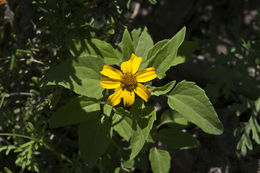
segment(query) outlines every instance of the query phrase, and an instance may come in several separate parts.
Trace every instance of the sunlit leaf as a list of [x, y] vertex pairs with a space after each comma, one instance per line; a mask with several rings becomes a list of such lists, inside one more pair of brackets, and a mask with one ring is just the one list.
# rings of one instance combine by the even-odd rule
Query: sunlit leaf
[[[166, 72], [170, 67], [184, 62], [184, 60], [185, 59], [176, 57], [178, 49], [184, 40], [186, 31], [186, 29], [184, 26], [179, 32], [168, 41], [162, 41], [156, 44], [149, 52], [147, 58], [147, 63], [146, 61], [148, 67], [155, 67], [156, 69], [156, 75], [157, 73], [159, 79], [161, 79], [165, 77], [166, 76]], [[155, 53], [150, 53], [150, 52], [154, 52]]]
[[123, 109], [117, 109], [117, 110], [113, 117], [112, 121], [113, 129], [122, 137], [127, 141], [130, 139], [133, 133], [132, 128], [132, 119], [128, 116], [130, 116], [129, 112]]
[[126, 60], [129, 59], [132, 53], [134, 53], [134, 49], [132, 39], [127, 29], [126, 28], [123, 34], [122, 43], [122, 52], [124, 57], [122, 57]]
[[165, 111], [164, 111], [161, 116], [160, 124], [157, 126], [159, 127], [165, 124], [174, 123], [184, 126], [187, 126], [188, 124], [188, 122], [179, 112], [169, 109]]
[[168, 93], [174, 86], [176, 82], [177, 81], [172, 81], [170, 82], [165, 85], [160, 87], [156, 87], [152, 86], [151, 89], [151, 94], [157, 96], [163, 95]]
[[151, 166], [153, 173], [168, 173], [170, 169], [170, 163], [171, 159], [170, 155], [167, 151], [158, 149], [156, 147], [152, 147], [154, 148], [151, 148], [149, 154], [149, 158], [151, 165]]
[[194, 83], [194, 82], [183, 81], [179, 83], [178, 83], [171, 93], [169, 94], [168, 99], [168, 103], [170, 107], [178, 112], [186, 119], [191, 122], [195, 124], [207, 133], [211, 134], [215, 134], [218, 135], [223, 133], [223, 128], [222, 124], [219, 120], [214, 108], [203, 90]]
[[147, 30], [147, 28], [145, 28], [141, 34], [139, 38], [137, 43], [136, 44], [135, 52], [136, 56], [142, 57], [143, 59], [143, 61], [145, 61], [147, 56], [148, 52], [153, 45], [153, 41]]
[[100, 72], [103, 68], [104, 62], [102, 58], [97, 56], [82, 56], [72, 60], [68, 60], [52, 68], [46, 73], [41, 81], [41, 86], [56, 85], [60, 85], [66, 88], [70, 89], [78, 94], [99, 99], [102, 97], [103, 88], [99, 85], [101, 76]]

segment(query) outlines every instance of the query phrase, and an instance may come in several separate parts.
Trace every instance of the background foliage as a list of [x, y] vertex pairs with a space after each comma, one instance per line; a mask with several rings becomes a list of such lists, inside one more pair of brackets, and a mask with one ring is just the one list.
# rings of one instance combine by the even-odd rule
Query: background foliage
[[[211, 172], [218, 170], [233, 172], [255, 172], [259, 167], [258, 163], [259, 155], [259, 103], [259, 13], [257, 9], [260, 5], [258, 1], [220, 1], [216, 2], [200, 1], [172, 1], [162, 0], [156, 4], [156, 1], [104, 1], [100, 0], [90, 1], [79, 0], [73, 1], [47, 0], [33, 1], [8, 1], [0, 7], [0, 91], [1, 95], [0, 110], [0, 171], [5, 172], [101, 172], [122, 171], [147, 172], [153, 170], [167, 170], [171, 166], [171, 171], [180, 172]], [[80, 47], [74, 46], [82, 38], [92, 40], [83, 44], [88, 47], [91, 42], [101, 44], [96, 39], [104, 40], [115, 47], [121, 40], [121, 36], [125, 35], [125, 25], [131, 31], [135, 28], [146, 26], [153, 40], [146, 39], [151, 45], [163, 39], [171, 39], [185, 24], [187, 28], [186, 39], [193, 42], [183, 42], [184, 48], [179, 49], [179, 57], [183, 57], [182, 51], [185, 47], [196, 48], [195, 52], [186, 58], [186, 62], [168, 70], [166, 79], [154, 81], [155, 87], [151, 89], [154, 95], [151, 99], [151, 103], [157, 110], [158, 117], [155, 123], [160, 131], [153, 133], [158, 129], [150, 129], [152, 134], [157, 134], [152, 138], [148, 137], [148, 141], [154, 139], [159, 139], [155, 147], [147, 143], [134, 161], [127, 160], [130, 151], [120, 138], [115, 139], [112, 145], [107, 146], [108, 153], [99, 161], [96, 167], [90, 169], [80, 154], [78, 149], [86, 145], [84, 138], [79, 138], [82, 132], [91, 132], [101, 126], [94, 118], [89, 125], [61, 127], [72, 120], [64, 118], [64, 122], [54, 123], [52, 114], [57, 111], [61, 115], [69, 111], [73, 114], [78, 116], [77, 121], [85, 120], [80, 113], [82, 106], [94, 116], [99, 109], [104, 110], [105, 116], [109, 116], [111, 108], [106, 104], [102, 107], [97, 107], [95, 100], [90, 100], [79, 97], [72, 91], [59, 87], [40, 88], [40, 80], [44, 74], [63, 62], [70, 62], [73, 56], [80, 54], [93, 54], [88, 52], [81, 52]], [[190, 124], [176, 112], [169, 109], [166, 98], [155, 99], [155, 96], [168, 93], [167, 89], [176, 84], [170, 82], [176, 80], [179, 87], [193, 86], [192, 83], [178, 83], [182, 80], [191, 80], [204, 89], [212, 102], [225, 128], [224, 134], [220, 136], [209, 136], [195, 126]], [[65, 88], [71, 88], [70, 82], [77, 81], [77, 76], [72, 76], [72, 79], [64, 79], [60, 76]], [[107, 143], [107, 126], [102, 126], [100, 133], [105, 138], [98, 143]], [[169, 136], [177, 136], [187, 142], [188, 146], [166, 138]], [[155, 167], [153, 163], [159, 163], [153, 158], [160, 158], [165, 161], [164, 168]], [[115, 122], [124, 114], [128, 113], [118, 109], [113, 117]], [[177, 105], [176, 95], [168, 98], [169, 105]], [[148, 51], [141, 49], [135, 51], [145, 54], [140, 56], [149, 56]], [[112, 62], [119, 63], [118, 59], [107, 58], [105, 63]], [[129, 56], [128, 46], [123, 50], [124, 58]], [[67, 110], [62, 108], [66, 104], [70, 104], [74, 109]], [[127, 141], [130, 139], [129, 134], [119, 134]], [[81, 88], [74, 88], [76, 93], [86, 91]], [[160, 71], [159, 78], [165, 77], [165, 71]], [[118, 126], [114, 128], [118, 131], [126, 126]], [[121, 159], [112, 158], [114, 152]], [[73, 72], [68, 70], [64, 72], [64, 76]], [[125, 118], [123, 123], [129, 123], [129, 119]], [[97, 157], [98, 153], [93, 152], [93, 157]], [[84, 95], [93, 94], [91, 90]], [[113, 50], [110, 55], [118, 54]], [[89, 64], [89, 62], [74, 62], [79, 63]], [[174, 157], [168, 162], [170, 155]], [[191, 150], [176, 150], [182, 148]], [[106, 48], [111, 46], [102, 44]], [[196, 117], [192, 122], [196, 124]], [[172, 124], [177, 121], [178, 126]], [[158, 89], [159, 85], [165, 88]], [[155, 65], [160, 63], [152, 61]], [[88, 148], [99, 147], [95, 145]], [[165, 93], [159, 92], [165, 89]], [[79, 122], [70, 122], [74, 124]]]

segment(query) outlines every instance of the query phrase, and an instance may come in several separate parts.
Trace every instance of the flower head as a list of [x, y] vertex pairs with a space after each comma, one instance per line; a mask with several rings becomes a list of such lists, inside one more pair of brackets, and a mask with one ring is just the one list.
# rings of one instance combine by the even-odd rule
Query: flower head
[[0, 6], [3, 5], [7, 4], [6, 3], [6, 0], [0, 0]]
[[135, 100], [135, 93], [140, 97], [147, 102], [151, 94], [150, 93], [148, 89], [142, 84], [141, 83], [150, 81], [157, 77], [154, 67], [147, 68], [142, 70], [138, 72], [139, 67], [141, 63], [142, 59], [141, 57], [138, 57], [134, 54], [132, 54], [130, 60], [126, 61], [121, 64], [121, 71], [112, 67], [108, 65], [105, 65], [100, 73], [106, 77], [101, 78], [100, 84], [103, 88], [108, 89], [115, 89], [115, 92], [111, 95], [110, 95], [108, 99], [111, 103], [114, 106], [118, 105], [121, 101], [122, 97], [123, 99], [124, 106], [129, 106], [133, 104]]

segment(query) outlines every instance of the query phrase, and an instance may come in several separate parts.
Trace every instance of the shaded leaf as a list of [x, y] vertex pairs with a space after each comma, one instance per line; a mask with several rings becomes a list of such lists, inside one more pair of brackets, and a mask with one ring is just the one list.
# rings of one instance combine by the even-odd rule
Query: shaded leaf
[[194, 138], [190, 135], [186, 133], [184, 133], [179, 130], [168, 128], [167, 129], [163, 129], [158, 132], [159, 139], [163, 144], [167, 145], [167, 147], [174, 149], [188, 149], [195, 148], [199, 146], [199, 142], [198, 140]]
[[111, 139], [110, 135], [110, 131], [111, 123], [107, 121], [103, 121], [103, 123], [101, 123], [100, 119], [96, 118], [94, 118], [91, 120], [80, 124], [78, 134], [79, 132], [79, 148], [82, 156], [85, 162], [91, 167], [93, 167], [100, 156], [102, 156], [108, 147], [110, 143]]
[[99, 115], [100, 106], [95, 99], [91, 99], [86, 97], [77, 97], [69, 102], [54, 113], [50, 119], [50, 127], [53, 128], [69, 125], [75, 124], [86, 121], [93, 118], [93, 116], [96, 117]]
[[186, 61], [192, 57], [192, 54], [195, 50], [197, 46], [197, 42], [193, 41], [184, 41], [179, 48], [177, 55], [178, 59], [179, 58], [185, 59], [183, 60]]
[[149, 107], [146, 107], [146, 108], [139, 110], [137, 109], [133, 110], [130, 112], [133, 117], [132, 130], [133, 128], [133, 134], [130, 140], [130, 144], [131, 150], [130, 160], [131, 160], [136, 157], [143, 147], [145, 143], [148, 138], [150, 131], [152, 128], [153, 124], [156, 119], [156, 112], [153, 108]]
[[77, 56], [77, 57], [81, 56], [96, 55], [102, 57], [106, 65], [107, 64], [116, 64], [118, 65], [121, 61], [122, 59], [118, 57], [115, 49], [108, 43], [104, 41], [96, 39], [88, 39], [90, 40], [85, 39], [83, 40], [72, 40], [72, 44], [70, 47], [70, 51], [73, 56]]

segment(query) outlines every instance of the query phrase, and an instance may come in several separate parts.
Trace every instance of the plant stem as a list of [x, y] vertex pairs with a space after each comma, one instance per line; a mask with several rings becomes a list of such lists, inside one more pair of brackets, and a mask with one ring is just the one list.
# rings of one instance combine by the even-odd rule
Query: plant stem
[[38, 139], [33, 137], [23, 135], [19, 134], [7, 133], [0, 133], [0, 136], [8, 136], [19, 137], [32, 140], [39, 143], [43, 144], [43, 146], [54, 153], [57, 156], [59, 160], [63, 160], [63, 159], [70, 163], [72, 163], [72, 161], [67, 157], [63, 154], [58, 153], [58, 152], [49, 145]]

